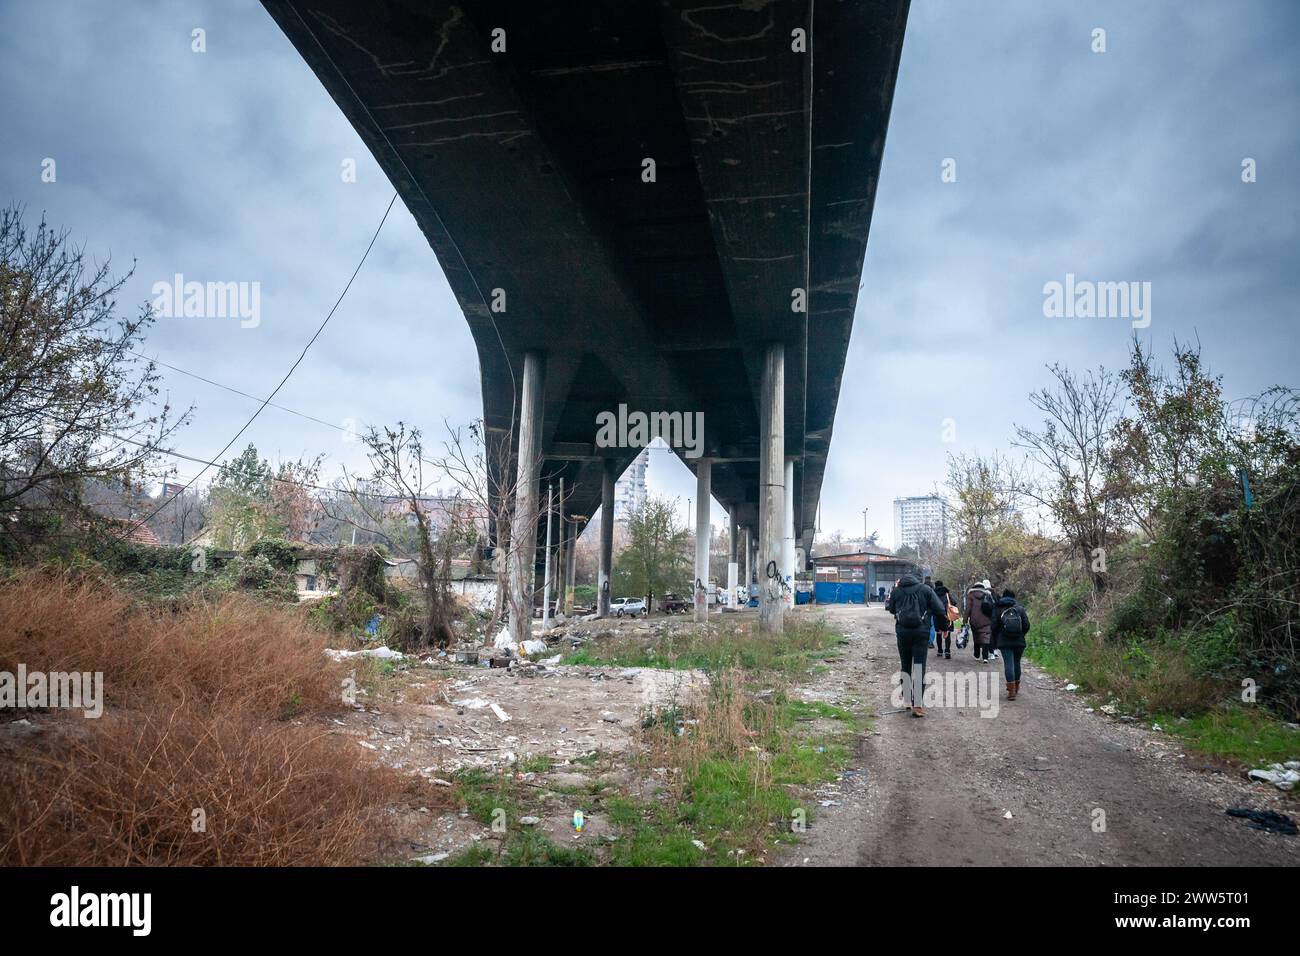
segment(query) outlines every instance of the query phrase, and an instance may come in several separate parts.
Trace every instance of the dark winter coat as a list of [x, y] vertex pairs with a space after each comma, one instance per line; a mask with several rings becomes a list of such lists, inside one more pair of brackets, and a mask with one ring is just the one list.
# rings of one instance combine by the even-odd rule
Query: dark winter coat
[[[1000, 649], [1024, 650], [1026, 646], [1025, 636], [1030, 631], [1030, 623], [1026, 610], [1011, 597], [1002, 597], [996, 602], [992, 625], [993, 646]], [[1022, 634], [1014, 638], [1007, 637], [1002, 634], [1004, 621], [1003, 616], [1009, 611], [1017, 614], [1022, 621]]]
[[964, 618], [969, 625], [976, 645], [989, 645], [992, 639], [991, 630], [992, 621], [982, 608], [983, 601], [991, 595], [982, 588], [977, 586], [967, 590], [964, 611]]
[[[932, 589], [922, 583], [912, 574], [904, 574], [890, 595], [885, 608], [896, 617], [896, 636], [914, 638], [918, 636], [928, 637], [931, 619], [936, 621], [946, 615], [946, 607]], [[911, 606], [913, 602], [919, 603], [922, 610], [921, 627], [914, 629], [904, 628], [897, 620], [901, 609]]]

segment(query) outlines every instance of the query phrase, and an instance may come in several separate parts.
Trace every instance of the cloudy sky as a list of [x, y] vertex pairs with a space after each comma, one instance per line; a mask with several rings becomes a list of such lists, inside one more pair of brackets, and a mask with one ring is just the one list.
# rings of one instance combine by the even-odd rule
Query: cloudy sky
[[[1046, 382], [1046, 362], [1118, 368], [1135, 328], [1124, 318], [1047, 318], [1043, 284], [1066, 279], [1150, 283], [1150, 326], [1136, 331], [1159, 351], [1195, 337], [1232, 398], [1300, 379], [1300, 5], [1291, 0], [1059, 2], [1055, 0], [913, 0], [822, 507], [822, 532], [860, 533], [863, 520], [891, 541], [893, 497], [927, 492], [943, 479], [949, 452], [1008, 450], [1013, 424], [1036, 421], [1026, 395]], [[162, 361], [259, 397], [275, 386], [340, 293], [392, 195], [391, 187], [342, 115], [260, 5], [249, 0], [93, 3], [88, 0], [6, 0], [0, 6], [0, 205], [15, 201], [71, 233], [93, 256], [136, 271], [121, 300], [126, 309], [149, 301], [153, 284], [173, 276], [261, 283], [260, 324], [242, 329], [238, 318], [162, 318], [149, 334], [147, 350]], [[442, 421], [468, 422], [481, 411], [475, 353], [469, 333], [428, 244], [399, 202], [345, 302], [276, 402], [339, 426], [334, 429], [270, 407], [246, 434], [268, 458], [324, 453], [330, 473], [362, 457], [343, 429], [405, 419], [439, 435]], [[201, 459], [216, 455], [257, 403], [164, 368], [169, 400], [196, 412], [175, 447]], [[687, 500], [695, 488], [690, 473], [666, 451], [655, 451], [649, 472], [652, 492]], [[190, 51], [194, 28], [206, 30], [207, 53]], [[341, 162], [356, 159], [357, 182], [342, 182]], [[1241, 181], [1246, 158], [1255, 160], [1257, 182]], [[1105, 30], [1105, 53], [1093, 52], [1096, 29]], [[52, 158], [56, 181], [42, 181]], [[183, 479], [198, 467], [178, 462]]]

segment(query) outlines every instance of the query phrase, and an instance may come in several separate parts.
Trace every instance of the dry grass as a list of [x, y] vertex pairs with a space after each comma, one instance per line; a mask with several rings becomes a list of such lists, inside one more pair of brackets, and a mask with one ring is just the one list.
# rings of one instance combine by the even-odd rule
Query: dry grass
[[179, 610], [141, 610], [130, 597], [85, 576], [30, 571], [0, 586], [0, 670], [12, 671], [21, 660], [29, 670], [103, 672], [106, 708], [135, 706], [145, 701], [200, 701], [226, 709], [245, 709], [268, 718], [337, 711], [343, 670], [325, 660], [326, 636], [307, 627], [294, 612], [241, 595], [230, 595], [213, 604], [197, 603]]
[[84, 578], [28, 572], [0, 585], [0, 669], [100, 671], [104, 672], [105, 715], [87, 721], [77, 712], [50, 712], [38, 718], [39, 732], [22, 734], [0, 726], [0, 865], [344, 865], [373, 860], [393, 837], [395, 815], [388, 809], [410, 783], [322, 721], [307, 720], [343, 709], [340, 690], [343, 669], [323, 656], [324, 637], [309, 630], [295, 613], [236, 596], [178, 611], [143, 611], [118, 592]]
[[770, 703], [757, 701], [745, 693], [744, 675], [739, 669], [729, 669], [716, 674], [710, 681], [708, 690], [697, 700], [679, 702], [661, 713], [644, 736], [644, 743], [649, 749], [650, 760], [655, 765], [689, 770], [697, 767], [705, 760], [733, 758], [751, 750], [758, 740], [765, 740], [775, 726], [774, 709]]

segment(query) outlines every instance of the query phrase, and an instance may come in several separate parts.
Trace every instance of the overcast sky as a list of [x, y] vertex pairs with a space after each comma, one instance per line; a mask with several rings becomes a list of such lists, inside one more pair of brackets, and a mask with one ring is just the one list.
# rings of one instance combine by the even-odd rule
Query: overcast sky
[[[1014, 422], [1036, 421], [1026, 395], [1046, 382], [1046, 362], [1118, 368], [1134, 330], [1128, 318], [1045, 318], [1043, 285], [1074, 273], [1078, 280], [1150, 283], [1150, 326], [1137, 332], [1165, 355], [1174, 339], [1197, 338], [1231, 398], [1300, 379], [1300, 5], [1293, 0], [1054, 2], [1047, 0], [913, 0], [855, 323], [822, 499], [822, 531], [860, 534], [863, 518], [890, 543], [893, 497], [927, 492], [943, 480], [949, 452], [1007, 450]], [[261, 283], [260, 325], [242, 329], [238, 318], [160, 318], [148, 337], [148, 351], [163, 361], [258, 396], [274, 387], [339, 294], [394, 192], [350, 126], [261, 6], [249, 0], [96, 3], [59, 0], [5, 0], [0, 6], [0, 204], [16, 201], [69, 231], [93, 255], [137, 271], [120, 301], [132, 311], [170, 277]], [[406, 419], [440, 435], [442, 419], [468, 423], [481, 412], [476, 356], [468, 329], [428, 245], [399, 201], [349, 296], [276, 401], [341, 427]], [[203, 459], [216, 454], [257, 404], [163, 368], [170, 401], [196, 411], [175, 447]], [[271, 459], [326, 453], [328, 473], [362, 458], [343, 432], [268, 408], [245, 436]], [[682, 498], [683, 515], [695, 481], [668, 451], [655, 451], [649, 469], [651, 492]], [[207, 53], [191, 53], [191, 30], [206, 30]], [[341, 162], [356, 159], [357, 182], [341, 181]], [[1257, 182], [1241, 181], [1245, 158], [1256, 163]], [[55, 160], [56, 181], [41, 180], [44, 160]], [[1092, 52], [1097, 28], [1105, 29], [1105, 53]], [[946, 159], [955, 160], [956, 182], [942, 181]], [[179, 462], [183, 479], [198, 467]]]

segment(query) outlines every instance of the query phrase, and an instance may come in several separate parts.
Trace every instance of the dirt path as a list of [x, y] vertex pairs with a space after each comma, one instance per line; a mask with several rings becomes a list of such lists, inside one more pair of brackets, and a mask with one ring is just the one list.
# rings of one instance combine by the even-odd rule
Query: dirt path
[[[803, 843], [786, 854], [784, 865], [1296, 865], [1300, 860], [1300, 838], [1258, 832], [1223, 813], [1228, 806], [1282, 809], [1277, 791], [1224, 774], [1190, 769], [1175, 737], [1086, 711], [1087, 702], [1032, 666], [1026, 666], [1019, 700], [1000, 703], [996, 717], [982, 717], [977, 707], [933, 707], [924, 720], [896, 710], [889, 698], [898, 663], [891, 618], [881, 607], [839, 606], [823, 610], [850, 638], [843, 661], [802, 689], [809, 699], [858, 698], [874, 720], [874, 733], [864, 736], [851, 769], [837, 785], [819, 792], [821, 806]], [[978, 666], [967, 649], [930, 666], [942, 672], [993, 672], [1002, 697], [1001, 662]], [[1094, 832], [1097, 809], [1105, 812], [1105, 832]]]

